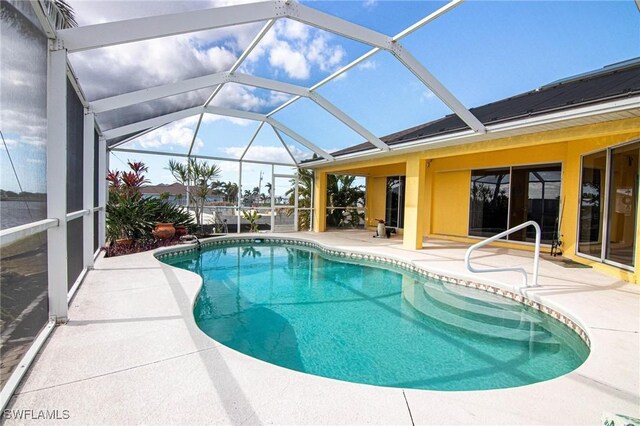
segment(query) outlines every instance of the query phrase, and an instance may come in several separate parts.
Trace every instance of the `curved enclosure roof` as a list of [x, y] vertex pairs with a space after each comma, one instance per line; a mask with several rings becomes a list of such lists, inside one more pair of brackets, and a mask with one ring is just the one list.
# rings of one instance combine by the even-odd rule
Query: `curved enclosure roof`
[[[424, 122], [451, 130], [465, 129], [481, 136], [494, 115], [509, 117], [519, 114], [516, 96], [510, 103], [474, 108], [551, 81], [640, 54], [640, 48], [632, 41], [640, 21], [631, 2], [605, 5], [539, 4], [519, 2], [376, 2], [296, 2], [279, 0], [253, 3], [230, 4], [218, 2], [95, 2], [71, 1], [80, 26], [57, 32], [69, 53], [70, 66], [102, 133], [112, 150], [161, 153], [172, 155], [296, 165], [312, 158], [330, 163], [338, 155], [362, 150], [387, 152], [398, 142], [384, 134], [424, 133]], [[556, 49], [555, 56], [567, 62], [561, 66], [540, 65], [539, 47]], [[596, 39], [609, 56], [581, 61]], [[550, 103], [561, 85], [521, 96], [541, 98], [548, 92]], [[602, 38], [611, 22], [616, 22], [621, 34], [609, 39]], [[574, 27], [593, 28], [578, 35]], [[513, 69], [522, 68], [519, 78], [513, 78]]]

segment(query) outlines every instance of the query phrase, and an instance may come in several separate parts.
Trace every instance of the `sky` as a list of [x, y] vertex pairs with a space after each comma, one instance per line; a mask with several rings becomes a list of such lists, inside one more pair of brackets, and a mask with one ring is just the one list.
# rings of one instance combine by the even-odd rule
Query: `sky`
[[[467, 1], [400, 41], [426, 67], [469, 109], [532, 89], [553, 81], [640, 56], [640, 13], [633, 0], [603, 1], [479, 1]], [[137, 90], [228, 70], [263, 26], [263, 22], [69, 54], [69, 58], [89, 101]], [[319, 89], [319, 93], [379, 137], [450, 114], [446, 106], [390, 54], [382, 51]], [[368, 51], [372, 47], [286, 19], [278, 21], [237, 71], [309, 87]], [[208, 156], [240, 158], [259, 123], [246, 120], [232, 119], [206, 114], [194, 142], [198, 115], [169, 124], [126, 144], [122, 148], [186, 153], [193, 142], [193, 153]], [[364, 1], [304, 1], [303, 4], [392, 36], [445, 4], [433, 1]], [[273, 116], [316, 145], [329, 152], [363, 142], [363, 138], [308, 99], [301, 99]], [[70, 0], [80, 26], [131, 18], [224, 6], [236, 2], [225, 0], [197, 1], [101, 1]], [[215, 88], [209, 88], [97, 116], [99, 123], [105, 130], [152, 116], [202, 104]], [[21, 181], [28, 191], [41, 189], [43, 143], [27, 139], [17, 120], [2, 128], [15, 161], [23, 165]], [[234, 84], [226, 84], [211, 104], [266, 114], [288, 100], [290, 95]], [[292, 163], [291, 157], [269, 125], [264, 125], [244, 158]], [[148, 176], [153, 183], [172, 183], [166, 157], [119, 152], [110, 158], [110, 168], [123, 169], [127, 160], [143, 160], [149, 167]], [[245, 189], [257, 186], [261, 171], [266, 182], [271, 180], [271, 167], [245, 163], [242, 170]], [[286, 135], [282, 136], [290, 152], [298, 160], [312, 155], [310, 151]], [[221, 180], [238, 181], [238, 162], [218, 162], [223, 171]], [[15, 188], [15, 177], [9, 174], [4, 155], [2, 160], [2, 188]], [[275, 173], [291, 173], [289, 167], [277, 167]]]

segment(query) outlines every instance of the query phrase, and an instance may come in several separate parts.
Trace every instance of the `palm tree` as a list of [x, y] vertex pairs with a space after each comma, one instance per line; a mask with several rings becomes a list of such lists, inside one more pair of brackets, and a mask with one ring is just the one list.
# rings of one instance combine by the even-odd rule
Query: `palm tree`
[[235, 183], [228, 181], [230, 182], [228, 182], [224, 184], [225, 194], [225, 198], [227, 202], [232, 203], [236, 202], [238, 194], [238, 185]]
[[[298, 208], [307, 208], [307, 209], [311, 207], [311, 203], [313, 183], [313, 171], [306, 169], [298, 169]], [[311, 210], [300, 210], [298, 216], [298, 229], [309, 229], [311, 224]], [[290, 179], [291, 188], [286, 191], [285, 195], [289, 196], [289, 205], [295, 205], [295, 179]], [[288, 209], [287, 216], [293, 214], [293, 209]]]
[[172, 159], [169, 162], [168, 168], [177, 182], [187, 187], [190, 201], [194, 203], [194, 210], [197, 224], [201, 229], [202, 221], [202, 214], [207, 197], [212, 193], [217, 182], [214, 179], [220, 175], [220, 167], [215, 164], [209, 164], [205, 161], [200, 162], [191, 157], [186, 164], [178, 162]]
[[78, 26], [77, 22], [75, 18], [75, 13], [72, 7], [64, 0], [53, 0], [58, 9], [60, 13], [62, 20], [62, 28], [69, 28]]
[[[364, 189], [363, 185], [353, 186], [356, 176], [344, 175], [335, 175], [329, 174], [327, 177], [327, 208], [335, 207], [327, 212], [327, 226], [340, 227], [348, 226], [357, 227], [362, 219], [362, 215], [354, 208], [364, 206]], [[343, 209], [346, 207], [351, 209]]]

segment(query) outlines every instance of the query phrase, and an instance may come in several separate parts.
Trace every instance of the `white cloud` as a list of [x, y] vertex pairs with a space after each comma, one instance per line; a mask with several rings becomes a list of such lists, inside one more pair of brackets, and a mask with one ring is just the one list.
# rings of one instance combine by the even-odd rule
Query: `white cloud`
[[243, 65], [242, 70], [249, 73], [263, 57], [267, 57], [271, 67], [275, 69], [275, 75], [279, 71], [284, 71], [289, 78], [304, 80], [309, 78], [314, 67], [324, 72], [331, 72], [338, 68], [346, 57], [346, 50], [339, 44], [334, 42], [332, 34], [308, 26], [293, 20], [284, 19], [277, 22], [256, 47]]
[[[282, 163], [292, 163], [292, 159], [283, 146], [251, 146], [247, 152], [245, 159], [250, 160], [261, 160], [268, 159], [271, 161]], [[247, 147], [245, 146], [232, 146], [221, 149], [232, 158], [239, 158]], [[298, 160], [305, 158], [308, 154], [292, 145], [288, 145], [288, 147], [294, 157]]]
[[310, 66], [302, 52], [295, 50], [286, 41], [278, 41], [274, 47], [270, 50], [269, 57], [269, 64], [274, 67], [283, 69], [289, 77], [302, 80], [309, 78], [310, 74]]
[[[183, 151], [187, 151], [193, 141], [194, 131], [194, 127], [199, 117], [195, 116], [189, 118], [171, 123], [161, 128], [143, 135], [134, 141], [141, 147], [145, 149], [167, 147], [169, 148], [174, 147], [186, 148]], [[198, 149], [203, 146], [203, 142], [200, 138], [196, 138], [194, 145], [194, 149]]]
[[288, 39], [306, 41], [309, 37], [309, 27], [302, 23], [296, 21], [290, 20], [283, 20], [281, 24], [276, 26], [276, 30], [278, 34]]
[[[248, 24], [115, 46], [71, 54], [70, 59], [89, 101], [213, 73], [228, 70], [265, 23]], [[274, 77], [279, 75], [298, 80], [308, 80], [316, 71], [331, 72], [338, 68], [346, 58], [346, 51], [331, 34], [293, 20], [281, 19], [268, 32], [241, 68], [243, 72], [267, 69]], [[216, 7], [251, 1], [210, 0], [199, 2], [160, 2], [116, 0], [108, 1], [72, 1], [79, 23], [83, 25]], [[99, 114], [98, 121], [105, 130], [134, 121], [200, 104], [214, 89], [210, 88], [200, 92], [181, 95], [142, 105], [123, 111]], [[259, 112], [265, 112], [278, 106], [290, 99], [289, 95], [233, 84], [227, 84], [214, 100], [213, 105]], [[148, 148], [177, 143], [169, 141], [188, 136], [186, 128], [178, 126], [138, 140]], [[205, 115], [207, 120], [222, 119], [216, 116]]]
[[358, 69], [363, 70], [374, 70], [378, 68], [378, 63], [374, 60], [367, 60], [358, 65]]
[[363, 2], [363, 6], [367, 9], [373, 9], [377, 4], [377, 0], [364, 0]]
[[343, 60], [346, 56], [346, 51], [340, 45], [330, 46], [327, 37], [324, 33], [318, 33], [309, 45], [307, 53], [307, 58], [312, 62], [318, 65], [322, 71], [333, 71]]
[[236, 59], [237, 53], [224, 46], [201, 47], [187, 36], [176, 36], [157, 41], [147, 41], [71, 54], [70, 59], [75, 69], [83, 89], [90, 100], [98, 99], [145, 88], [169, 83], [229, 69]]
[[430, 91], [425, 90], [425, 91], [422, 92], [419, 99], [420, 103], [428, 102], [429, 101], [436, 98], [436, 96]]
[[44, 164], [47, 162], [43, 159], [33, 158], [30, 158], [26, 159], [26, 162], [33, 164]]

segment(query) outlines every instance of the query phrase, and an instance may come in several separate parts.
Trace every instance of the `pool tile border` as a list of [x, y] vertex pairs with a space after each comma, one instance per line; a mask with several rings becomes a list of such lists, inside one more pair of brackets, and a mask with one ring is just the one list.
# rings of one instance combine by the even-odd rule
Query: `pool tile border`
[[[201, 241], [199, 246], [203, 248], [242, 243], [260, 241], [266, 243], [280, 243], [314, 248], [327, 255], [339, 258], [355, 260], [364, 260], [382, 264], [413, 272], [423, 277], [488, 292], [524, 304], [557, 320], [576, 333], [590, 349], [591, 341], [584, 329], [566, 315], [539, 302], [512, 291], [488, 284], [472, 281], [431, 272], [410, 262], [396, 259], [376, 254], [368, 254], [356, 252], [349, 252], [333, 248], [329, 248], [319, 243], [306, 240], [272, 236], [268, 237], [254, 236], [246, 236], [242, 237], [217, 237]], [[159, 260], [165, 259], [196, 252], [198, 248], [197, 243], [179, 246], [173, 246], [157, 250], [153, 255]]]

